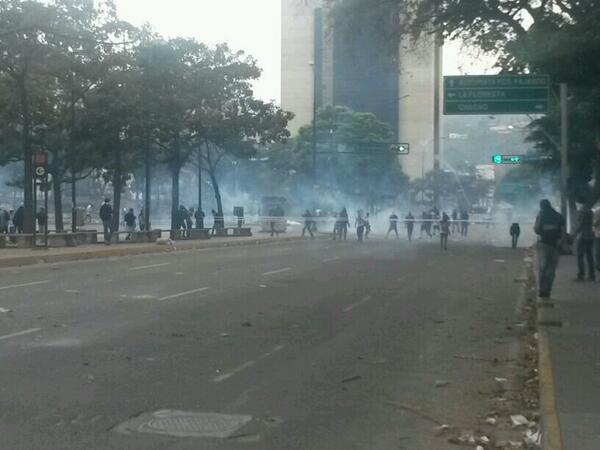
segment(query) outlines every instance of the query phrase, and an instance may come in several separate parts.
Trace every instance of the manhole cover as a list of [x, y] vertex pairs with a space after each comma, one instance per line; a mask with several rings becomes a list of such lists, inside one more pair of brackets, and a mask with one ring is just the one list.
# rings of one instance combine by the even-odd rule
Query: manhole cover
[[130, 420], [118, 426], [115, 430], [121, 433], [150, 433], [168, 435], [178, 437], [204, 437], [227, 438], [253, 419], [249, 415], [230, 415], [211, 413], [201, 413], [165, 410], [152, 413], [145, 413]]

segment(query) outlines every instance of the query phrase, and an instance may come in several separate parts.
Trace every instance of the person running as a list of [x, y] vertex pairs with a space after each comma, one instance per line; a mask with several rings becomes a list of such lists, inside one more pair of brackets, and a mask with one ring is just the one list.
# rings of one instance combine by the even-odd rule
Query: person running
[[357, 214], [357, 218], [355, 222], [355, 225], [357, 233], [358, 240], [359, 242], [363, 242], [363, 238], [365, 229], [365, 221], [363, 217], [363, 211], [359, 210]]
[[110, 245], [112, 237], [113, 231], [113, 218], [114, 212], [112, 207], [110, 203], [110, 199], [106, 198], [103, 204], [100, 209], [99, 214], [101, 220], [103, 225], [104, 239], [105, 245]]
[[125, 213], [124, 219], [126, 227], [126, 231], [128, 232], [128, 235], [126, 236], [126, 240], [131, 240], [132, 236], [132, 235], [136, 230], [136, 218], [133, 207], [132, 209], [131, 207], [126, 214]]
[[510, 228], [510, 233], [512, 244], [512, 248], [515, 249], [517, 248], [519, 236], [520, 236], [521, 229], [520, 231], [520, 225], [517, 223], [513, 223]]
[[348, 215], [347, 210], [346, 208], [343, 208], [339, 216], [340, 223], [339, 224], [338, 235], [340, 240], [344, 239], [344, 242], [347, 238], [347, 232], [350, 224], [349, 223], [349, 219]]
[[441, 220], [439, 223], [440, 237], [441, 247], [443, 250], [447, 250], [448, 242], [448, 237], [450, 233], [450, 217], [445, 213], [443, 213]]
[[364, 220], [365, 224], [365, 234], [364, 236], [367, 240], [371, 232], [370, 215], [370, 213], [366, 213]]
[[594, 241], [595, 236], [593, 227], [594, 217], [593, 213], [588, 205], [583, 205], [579, 212], [578, 219], [578, 226], [575, 232], [575, 236], [578, 238], [577, 243], [577, 250], [578, 272], [576, 281], [584, 281], [585, 273], [585, 260], [587, 260], [588, 272], [588, 281], [595, 281], [595, 271], [593, 251]]
[[386, 235], [386, 239], [387, 239], [393, 230], [396, 236], [396, 239], [399, 239], [399, 234], [397, 229], [398, 221], [399, 220], [398, 215], [394, 212], [393, 211], [389, 218], [389, 227]]
[[412, 235], [413, 235], [415, 219], [411, 212], [409, 212], [405, 219], [405, 221], [408, 237], [409, 242], [412, 241]]
[[311, 239], [314, 239], [313, 228], [313, 219], [312, 214], [308, 208], [303, 215], [304, 221], [304, 226], [302, 232], [302, 237], [304, 237], [307, 230], [310, 235]]
[[562, 215], [553, 209], [549, 200], [543, 199], [540, 203], [540, 211], [535, 221], [534, 230], [539, 237], [538, 247], [539, 283], [538, 296], [543, 299], [548, 299], [550, 298], [560, 254], [560, 250], [559, 245], [565, 231], [565, 221]]

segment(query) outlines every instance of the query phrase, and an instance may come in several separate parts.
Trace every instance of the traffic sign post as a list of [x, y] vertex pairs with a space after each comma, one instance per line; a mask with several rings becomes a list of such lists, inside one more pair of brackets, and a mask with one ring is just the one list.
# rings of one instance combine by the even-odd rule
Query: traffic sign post
[[488, 115], [511, 114], [543, 114], [548, 112], [550, 100], [549, 96], [550, 78], [546, 75], [486, 75], [482, 76], [450, 76], [444, 77], [444, 115]]
[[45, 152], [36, 152], [33, 156], [33, 161], [32, 161], [34, 177], [34, 199], [33, 218], [34, 222], [33, 231], [33, 248], [37, 246], [37, 199], [38, 185], [44, 193], [44, 206], [45, 222], [43, 230], [44, 232], [44, 247], [48, 248], [48, 167], [48, 154]]

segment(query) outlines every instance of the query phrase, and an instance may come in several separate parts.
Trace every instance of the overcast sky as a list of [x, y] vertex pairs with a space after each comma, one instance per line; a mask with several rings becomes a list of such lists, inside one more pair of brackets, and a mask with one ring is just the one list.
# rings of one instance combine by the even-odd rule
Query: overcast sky
[[[266, 100], [280, 100], [281, 40], [281, 0], [116, 0], [120, 17], [136, 25], [150, 23], [156, 31], [167, 37], [194, 37], [209, 45], [225, 42], [234, 50], [243, 50], [255, 57], [263, 71], [263, 75], [254, 88], [257, 96]], [[462, 54], [457, 45], [451, 45], [445, 53], [445, 74], [469, 73], [483, 73], [482, 65], [476, 62], [475, 68], [472, 67], [473, 61], [468, 57], [456, 57]]]

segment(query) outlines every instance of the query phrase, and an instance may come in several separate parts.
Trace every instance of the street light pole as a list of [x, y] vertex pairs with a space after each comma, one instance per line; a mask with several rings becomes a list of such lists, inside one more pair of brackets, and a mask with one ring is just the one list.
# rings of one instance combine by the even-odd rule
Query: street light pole
[[312, 163], [313, 187], [315, 187], [317, 183], [317, 112], [318, 108], [317, 99], [317, 91], [318, 87], [317, 85], [318, 81], [316, 60], [311, 63], [313, 70], [313, 116], [312, 139]]
[[434, 45], [434, 108], [433, 129], [434, 173], [434, 206], [439, 207], [440, 186], [439, 185], [440, 179], [440, 151], [441, 123], [440, 112], [441, 92], [442, 66], [442, 58], [443, 38], [441, 32], [435, 32]]
[[[560, 100], [561, 122], [561, 143], [560, 147], [561, 159], [561, 213], [566, 220], [569, 212], [568, 201], [568, 178], [569, 174], [568, 159], [568, 87], [566, 83], [560, 83]], [[571, 220], [567, 220], [567, 226], [568, 228]]]

